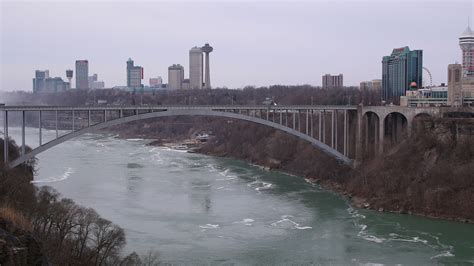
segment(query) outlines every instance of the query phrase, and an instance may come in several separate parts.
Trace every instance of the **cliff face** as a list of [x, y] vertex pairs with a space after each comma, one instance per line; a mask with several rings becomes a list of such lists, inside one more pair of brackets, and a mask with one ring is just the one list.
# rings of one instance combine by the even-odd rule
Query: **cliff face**
[[[34, 236], [30, 230], [19, 228], [10, 221], [0, 217], [0, 265], [48, 265], [50, 264], [47, 258], [42, 251], [41, 241]], [[10, 210], [11, 213], [14, 210]]]
[[345, 181], [345, 189], [352, 195], [363, 199], [373, 208], [405, 213], [411, 213], [434, 217], [465, 221], [467, 220], [474, 221], [474, 137], [472, 133], [474, 128], [472, 121], [466, 120], [445, 119], [431, 122], [426, 125], [419, 126], [412, 136], [398, 146], [391, 150], [384, 156], [369, 160], [362, 164], [353, 177]]

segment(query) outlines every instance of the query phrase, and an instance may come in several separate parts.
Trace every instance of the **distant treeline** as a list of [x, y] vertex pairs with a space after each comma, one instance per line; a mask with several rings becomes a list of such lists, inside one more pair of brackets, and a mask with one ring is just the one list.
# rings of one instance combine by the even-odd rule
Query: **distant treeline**
[[365, 105], [380, 105], [381, 101], [380, 91], [370, 90], [360, 90], [355, 87], [325, 89], [308, 85], [292, 86], [275, 85], [268, 87], [257, 87], [248, 86], [241, 89], [229, 89], [223, 88], [187, 90], [163, 90], [148, 92], [138, 90], [132, 91], [126, 91], [114, 89], [86, 90], [78, 90], [72, 89], [64, 92], [35, 94], [31, 92], [4, 92], [1, 98], [9, 104], [67, 105], [78, 106], [89, 104], [96, 104], [100, 100], [105, 100], [109, 104], [140, 105], [165, 105], [169, 104], [192, 105], [249, 105], [259, 105], [267, 98], [273, 99], [277, 104], [322, 105], [355, 105], [361, 103]]

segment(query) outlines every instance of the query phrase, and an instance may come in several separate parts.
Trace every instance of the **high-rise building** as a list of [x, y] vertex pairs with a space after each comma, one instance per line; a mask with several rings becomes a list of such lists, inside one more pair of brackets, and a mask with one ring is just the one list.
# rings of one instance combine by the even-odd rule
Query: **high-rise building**
[[367, 81], [360, 82], [360, 86], [359, 89], [362, 90], [371, 90], [376, 91], [381, 90], [382, 86], [382, 80], [378, 79], [373, 79], [375, 80]]
[[33, 78], [33, 92], [35, 93], [44, 91], [45, 87], [45, 81], [48, 77], [49, 79], [49, 70], [43, 70], [45, 71], [37, 70], [35, 72], [35, 78]]
[[459, 44], [462, 51], [462, 65], [463, 73], [462, 73], [464, 77], [468, 77], [469, 76], [474, 77], [474, 33], [471, 29], [469, 25], [468, 26], [464, 32], [463, 32], [459, 38]]
[[134, 66], [134, 62], [130, 57], [126, 63], [127, 65], [127, 87], [132, 88], [137, 88], [142, 87], [142, 85], [141, 81], [143, 78], [144, 73], [143, 68], [144, 67], [138, 66]]
[[201, 48], [197, 47], [193, 47], [189, 52], [189, 67], [190, 75], [189, 73], [190, 87], [192, 89], [201, 89], [203, 86], [203, 53]]
[[156, 78], [151, 78], [149, 79], [149, 83], [150, 87], [154, 88], [159, 87], [161, 87], [162, 83], [162, 79], [160, 76]]
[[343, 86], [343, 74], [335, 75], [326, 74], [322, 76], [322, 87], [327, 89], [334, 88], [342, 88]]
[[85, 89], [89, 88], [88, 75], [88, 60], [76, 60], [75, 64], [76, 76], [76, 88], [79, 89]]
[[93, 86], [95, 81], [96, 83], [98, 80], [98, 74], [93, 74], [92, 76], [88, 76], [88, 88], [92, 88], [90, 89], [94, 88]]
[[459, 64], [451, 64], [449, 65], [448, 66], [448, 105], [453, 106], [458, 106], [462, 105], [462, 75], [463, 67]]
[[73, 70], [68, 69], [67, 71], [66, 69], [66, 76], [68, 80], [70, 88], [72, 88], [72, 82], [73, 74]]
[[66, 90], [70, 88], [70, 84], [67, 82], [63, 81], [63, 79], [59, 77], [55, 77], [53, 78], [49, 78], [45, 79], [45, 83], [44, 92], [57, 92]]
[[173, 90], [178, 89], [182, 89], [182, 85], [184, 78], [184, 69], [181, 65], [177, 64], [174, 64], [168, 68], [168, 88]]
[[205, 88], [207, 89], [211, 89], [210, 74], [210, 69], [209, 54], [213, 51], [213, 47], [211, 47], [207, 42], [201, 49], [205, 54]]
[[398, 103], [400, 96], [404, 96], [406, 92], [410, 87], [410, 84], [414, 84], [419, 88], [422, 84], [423, 50], [415, 50], [411, 51], [408, 46], [404, 47], [393, 49], [391, 56], [384, 56], [382, 62], [382, 99], [388, 103]]

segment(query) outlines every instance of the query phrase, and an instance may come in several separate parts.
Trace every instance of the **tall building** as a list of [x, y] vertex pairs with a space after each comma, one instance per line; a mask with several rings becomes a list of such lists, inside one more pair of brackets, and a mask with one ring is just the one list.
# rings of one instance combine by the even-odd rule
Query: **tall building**
[[400, 96], [404, 96], [407, 90], [409, 89], [413, 81], [418, 88], [422, 85], [423, 50], [416, 50], [410, 51], [409, 47], [404, 47], [393, 49], [391, 56], [384, 56], [382, 62], [382, 99], [388, 103], [398, 103]]
[[329, 89], [332, 88], [342, 88], [343, 86], [343, 74], [335, 75], [326, 74], [322, 76], [322, 87], [325, 88]]
[[378, 79], [375, 79], [370, 81], [366, 81], [360, 82], [359, 90], [371, 90], [376, 91], [381, 90], [382, 86], [382, 80]]
[[98, 80], [98, 74], [93, 74], [92, 76], [88, 76], [88, 88], [89, 88], [93, 89], [94, 87], [94, 82], [97, 82]]
[[211, 89], [210, 74], [210, 69], [209, 54], [213, 51], [213, 47], [211, 47], [207, 42], [201, 49], [205, 54], [205, 88], [207, 89]]
[[182, 89], [182, 86], [184, 78], [184, 69], [181, 65], [177, 64], [174, 64], [168, 68], [168, 88], [173, 90], [178, 89]]
[[474, 33], [471, 29], [469, 25], [459, 38], [459, 44], [462, 51], [462, 97], [474, 97]]
[[459, 64], [451, 64], [449, 65], [448, 66], [448, 105], [453, 106], [458, 106], [462, 105], [462, 75], [463, 67]]
[[76, 88], [79, 89], [85, 89], [89, 88], [88, 75], [88, 60], [76, 60], [75, 64], [76, 78]]
[[463, 32], [459, 38], [459, 44], [462, 51], [462, 62], [463, 76], [466, 77], [470, 77], [468, 76], [474, 77], [474, 33], [471, 29], [469, 25], [468, 26], [464, 32]]
[[143, 73], [143, 68], [140, 66], [134, 66], [134, 62], [130, 57], [126, 63], [127, 65], [127, 87], [132, 88], [137, 88], [142, 87], [142, 85], [141, 80], [143, 79], [144, 71]]
[[202, 89], [203, 85], [203, 53], [201, 48], [197, 47], [193, 47], [189, 52], [189, 67], [190, 75], [189, 73], [190, 87], [192, 89]]
[[68, 69], [67, 71], [66, 69], [66, 76], [68, 80], [70, 87], [71, 89], [72, 87], [72, 82], [73, 74], [73, 70]]
[[37, 70], [35, 72], [35, 78], [33, 78], [33, 92], [35, 93], [44, 91], [45, 87], [45, 81], [48, 77], [49, 79], [49, 70], [43, 70], [45, 71]]
[[156, 78], [150, 78], [149, 81], [149, 86], [154, 88], [159, 87], [161, 87], [162, 83], [162, 79], [160, 76]]
[[70, 84], [67, 82], [63, 81], [63, 79], [59, 77], [55, 77], [53, 78], [49, 78], [45, 79], [45, 83], [44, 92], [57, 92], [66, 90], [70, 88]]
[[98, 74], [93, 74], [93, 75], [88, 77], [88, 85], [90, 89], [101, 89], [105, 88], [105, 82], [103, 81], [99, 81], [98, 78]]

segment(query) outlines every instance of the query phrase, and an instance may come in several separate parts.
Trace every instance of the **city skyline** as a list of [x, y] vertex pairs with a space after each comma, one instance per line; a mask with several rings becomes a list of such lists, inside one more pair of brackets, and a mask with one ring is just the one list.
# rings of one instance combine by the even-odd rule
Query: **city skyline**
[[[464, 1], [439, 3], [415, 2], [390, 3], [350, 2], [327, 3], [323, 2], [275, 3], [185, 3], [143, 2], [137, 7], [128, 3], [90, 2], [56, 3], [52, 6], [48, 3], [2, 2], [2, 31], [1, 90], [31, 90], [31, 73], [38, 69], [49, 69], [53, 76], [65, 77], [64, 70], [74, 68], [75, 59], [88, 59], [91, 72], [100, 74], [110, 87], [126, 85], [123, 64], [124, 59], [132, 57], [146, 69], [144, 79], [166, 75], [169, 66], [178, 62], [188, 69], [188, 48], [208, 42], [219, 49], [213, 53], [212, 74], [213, 87], [240, 88], [247, 85], [265, 86], [276, 84], [302, 84], [321, 85], [321, 76], [326, 73], [343, 73], [346, 86], [356, 86], [363, 80], [381, 79], [381, 59], [395, 47], [408, 46], [413, 49], [421, 49], [424, 53], [424, 65], [433, 73], [433, 84], [446, 83], [446, 65], [461, 61], [461, 51], [458, 44], [458, 38], [467, 26], [467, 18], [472, 12], [472, 1]], [[88, 21], [69, 14], [78, 13], [88, 10]], [[168, 20], [179, 12], [182, 21]], [[47, 6], [48, 13], [33, 12]], [[403, 17], [391, 17], [386, 14], [399, 14], [403, 10]], [[199, 11], [207, 12], [209, 18], [198, 16]], [[56, 17], [48, 16], [49, 11], [59, 13]], [[26, 19], [19, 24], [17, 19], [20, 15]], [[86, 35], [89, 40], [75, 42]], [[35, 49], [29, 45], [37, 39]], [[420, 12], [431, 15], [421, 17]], [[334, 23], [323, 23], [329, 19]]]

